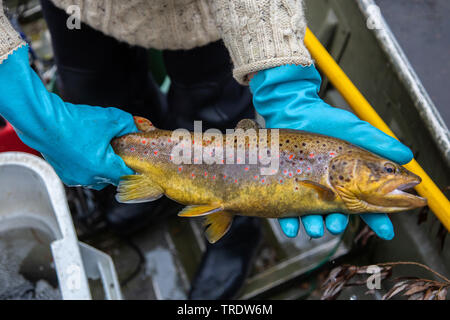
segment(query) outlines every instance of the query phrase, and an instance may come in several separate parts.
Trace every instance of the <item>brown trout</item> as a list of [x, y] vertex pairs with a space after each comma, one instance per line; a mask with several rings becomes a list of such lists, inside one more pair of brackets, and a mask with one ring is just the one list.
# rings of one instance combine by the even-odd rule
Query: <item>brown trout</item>
[[[200, 137], [195, 133], [186, 131], [181, 139], [171, 131], [156, 129], [148, 119], [135, 117], [135, 122], [140, 132], [126, 135], [112, 140], [114, 151], [138, 174], [122, 177], [116, 198], [122, 203], [152, 201], [164, 195], [186, 206], [178, 215], [184, 217], [204, 216], [206, 238], [212, 243], [220, 239], [230, 228], [234, 215], [241, 215], [268, 218], [277, 218], [338, 212], [353, 214], [380, 212], [393, 213], [427, 205], [426, 199], [403, 191], [421, 183], [421, 178], [399, 165], [340, 139], [296, 130], [277, 129], [277, 135], [270, 129], [265, 136], [254, 121], [247, 119], [241, 121], [236, 128], [242, 131], [216, 136]], [[214, 154], [216, 162], [204, 163], [193, 150], [185, 155], [184, 162], [174, 158], [175, 147], [189, 148], [197, 146], [204, 148], [200, 155]], [[260, 161], [250, 161], [254, 153], [261, 159], [261, 154], [254, 151], [267, 145], [266, 154], [273, 153], [278, 166], [271, 169]], [[234, 151], [219, 153], [227, 147]], [[243, 146], [246, 152], [239, 153]], [[252, 136], [244, 132], [257, 133]], [[262, 175], [262, 167], [267, 169]]]

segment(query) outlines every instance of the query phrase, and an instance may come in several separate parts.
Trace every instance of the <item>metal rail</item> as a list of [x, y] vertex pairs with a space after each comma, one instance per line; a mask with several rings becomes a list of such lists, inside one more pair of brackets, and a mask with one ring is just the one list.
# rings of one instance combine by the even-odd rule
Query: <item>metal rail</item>
[[[304, 41], [305, 44], [321, 71], [327, 76], [329, 80], [340, 93], [350, 106], [355, 113], [359, 118], [368, 122], [374, 126], [392, 137], [397, 138], [394, 134], [370, 104], [334, 60], [333, 58], [314, 35], [309, 28], [307, 28]], [[428, 199], [428, 206], [448, 230], [450, 230], [450, 202], [428, 175], [421, 167], [415, 159], [403, 166], [422, 178], [422, 182], [414, 188], [422, 196]]]

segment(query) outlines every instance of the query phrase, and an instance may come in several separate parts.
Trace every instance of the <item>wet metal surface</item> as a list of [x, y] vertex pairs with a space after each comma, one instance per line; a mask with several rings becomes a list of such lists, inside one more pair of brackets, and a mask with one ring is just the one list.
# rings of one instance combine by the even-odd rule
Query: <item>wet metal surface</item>
[[[193, 223], [175, 216], [166, 220], [148, 226], [141, 231], [127, 239], [114, 238], [109, 235], [102, 235], [103, 240], [98, 238], [92, 241], [99, 249], [111, 255], [114, 261], [119, 278], [122, 283], [122, 292], [125, 299], [186, 299], [192, 278], [200, 261], [204, 248], [202, 244], [205, 240], [202, 231], [200, 219], [192, 219]], [[260, 297], [271, 297], [266, 294], [267, 290], [275, 289], [280, 285], [316, 268], [325, 262], [345, 254], [349, 249], [349, 239], [353, 234], [355, 225], [351, 223], [349, 230], [343, 238], [327, 234], [321, 239], [310, 239], [302, 229], [299, 236], [295, 238], [288, 238], [282, 235], [281, 230], [276, 220], [268, 220], [264, 225], [264, 240], [259, 250], [248, 279], [240, 294], [239, 299], [248, 299]], [[140, 251], [145, 260], [138, 269], [139, 260], [136, 248]], [[123, 282], [134, 274], [127, 284]], [[131, 241], [135, 247], [129, 245]]]

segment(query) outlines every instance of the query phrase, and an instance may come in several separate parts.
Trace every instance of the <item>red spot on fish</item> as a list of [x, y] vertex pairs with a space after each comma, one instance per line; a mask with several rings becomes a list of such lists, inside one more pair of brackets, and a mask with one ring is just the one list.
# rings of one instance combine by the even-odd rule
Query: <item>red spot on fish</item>
[[258, 178], [258, 176], [254, 176], [254, 179], [257, 180]]
[[142, 140], [141, 143], [145, 145], [147, 142], [146, 140]]
[[291, 155], [290, 154], [289, 159], [292, 159], [294, 156], [295, 155]]
[[191, 175], [193, 179], [195, 176], [195, 174], [193, 173]]
[[225, 161], [225, 160], [223, 158], [221, 161], [223, 165]]
[[262, 179], [261, 182], [264, 183], [265, 183], [265, 179]]
[[310, 171], [312, 169], [310, 167], [306, 167], [308, 168], [306, 169]]
[[314, 153], [310, 153], [309, 156], [310, 158], [314, 158], [315, 154], [314, 156]]
[[182, 171], [182, 167], [178, 167], [178, 171], [181, 172]]
[[281, 183], [284, 181], [281, 179], [278, 181]]
[[158, 153], [158, 151], [155, 150], [154, 153], [156, 156]]
[[289, 173], [289, 177], [292, 177], [292, 173]]
[[298, 191], [298, 187], [295, 187], [295, 190]]
[[171, 154], [170, 159], [171, 160], [173, 160], [173, 156]]
[[286, 174], [287, 174], [287, 170], [284, 170], [283, 173]]
[[240, 163], [241, 161], [241, 159], [239, 158], [237, 158], [237, 163]]
[[216, 175], [212, 176], [212, 179], [215, 180], [216, 176], [214, 176]]
[[135, 150], [134, 146], [133, 148], [132, 146], [130, 149], [131, 152], [134, 152]]
[[249, 167], [245, 167], [244, 170], [247, 171], [249, 170]]
[[204, 173], [205, 178], [208, 174], [207, 172], [204, 172]]
[[233, 181], [236, 183], [238, 183], [238, 180], [236, 179]]
[[334, 152], [330, 152], [329, 154], [330, 156], [334, 156], [336, 154]]
[[168, 142], [171, 143], [171, 139], [169, 137]]
[[301, 169], [297, 169], [297, 172], [298, 174], [301, 173]]
[[223, 178], [226, 179], [226, 177], [228, 176], [224, 175]]

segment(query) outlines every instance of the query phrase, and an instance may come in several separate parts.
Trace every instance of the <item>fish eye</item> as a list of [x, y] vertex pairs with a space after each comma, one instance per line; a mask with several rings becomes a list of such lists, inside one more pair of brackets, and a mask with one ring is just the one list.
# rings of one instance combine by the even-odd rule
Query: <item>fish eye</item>
[[395, 173], [396, 170], [394, 165], [391, 163], [385, 163], [384, 166], [384, 171], [390, 174]]

